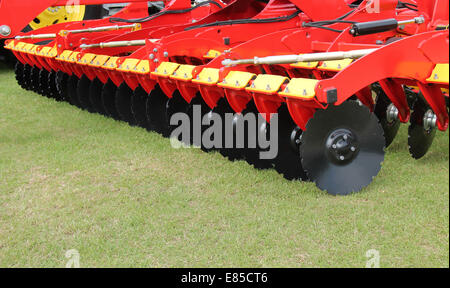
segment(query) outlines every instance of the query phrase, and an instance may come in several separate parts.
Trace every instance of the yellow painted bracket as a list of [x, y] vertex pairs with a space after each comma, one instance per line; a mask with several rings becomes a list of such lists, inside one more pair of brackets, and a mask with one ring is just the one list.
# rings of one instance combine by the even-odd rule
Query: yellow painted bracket
[[305, 69], [313, 69], [317, 67], [319, 63], [318, 61], [314, 62], [298, 62], [290, 65], [291, 67]]
[[137, 64], [136, 69], [137, 70], [133, 72], [141, 74], [146, 74], [150, 73], [150, 65], [149, 60], [142, 60]]
[[96, 56], [93, 62], [94, 63], [89, 63], [86, 65], [90, 66], [95, 67], [100, 67], [105, 66], [110, 57], [111, 56], [103, 55], [94, 55]]
[[58, 53], [57, 47], [55, 46], [53, 47], [49, 50], [47, 55], [44, 57], [53, 58], [57, 57]]
[[18, 42], [14, 47], [13, 49], [12, 47], [12, 50], [17, 51], [24, 51], [23, 48], [27, 43], [23, 42]]
[[249, 84], [251, 80], [255, 79], [256, 75], [252, 73], [240, 71], [231, 71], [225, 78], [223, 82], [219, 83], [218, 82], [218, 86], [226, 88], [241, 90], [246, 88]]
[[139, 63], [140, 59], [128, 58], [124, 60], [124, 61], [117, 69], [118, 71], [125, 72], [133, 72], [137, 71], [137, 64]]
[[26, 53], [31, 54], [35, 54], [36, 52], [37, 45], [31, 44], [27, 43], [29, 44], [25, 44], [24, 48], [23, 46], [23, 51]]
[[211, 50], [213, 49], [209, 50], [207, 54], [203, 56], [204, 58], [208, 59], [212, 59], [216, 58], [221, 55], [221, 52], [216, 50]]
[[36, 54], [47, 58], [53, 58], [57, 56], [57, 48], [55, 47], [51, 47], [45, 46], [47, 47], [43, 47], [39, 52], [36, 52]]
[[115, 70], [118, 66], [117, 65], [117, 60], [120, 58], [118, 57], [110, 57], [107, 61], [103, 66], [105, 69], [111, 70]]
[[432, 83], [445, 84], [449, 84], [449, 64], [437, 64], [431, 75], [427, 80], [427, 82]]
[[353, 61], [353, 59], [341, 59], [343, 60], [324, 61], [319, 67], [320, 70], [331, 71], [337, 72], [342, 70], [348, 67]]
[[42, 56], [46, 56], [48, 52], [51, 48], [52, 47], [44, 47], [38, 51], [36, 51], [36, 55]]
[[178, 69], [169, 77], [172, 79], [174, 79], [184, 81], [191, 81], [193, 77], [192, 73], [196, 66], [192, 65], [180, 65]]
[[253, 82], [251, 86], [246, 88], [246, 90], [253, 92], [259, 93], [270, 94], [278, 93], [278, 92], [283, 84], [288, 81], [288, 78], [283, 76], [264, 74], [262, 74], [257, 76], [257, 77]]
[[24, 42], [26, 43], [22, 43], [24, 44], [19, 46], [20, 51], [24, 53], [28, 53], [29, 45], [31, 44]]
[[219, 81], [219, 69], [213, 68], [204, 68], [197, 77], [197, 78], [192, 80], [192, 82], [200, 84], [211, 85], [216, 85]]
[[69, 61], [69, 59], [71, 55], [74, 52], [70, 50], [66, 50], [64, 51], [58, 56], [55, 58], [61, 61]]
[[78, 54], [79, 56], [80, 52], [73, 52], [66, 61], [66, 62], [73, 63], [78, 62]]
[[15, 42], [15, 40], [13, 40], [9, 41], [5, 46], [4, 45], [5, 49], [14, 50]]
[[288, 98], [298, 98], [306, 100], [309, 100], [315, 97], [316, 93], [315, 92], [316, 85], [320, 81], [315, 79], [297, 78], [293, 78], [295, 79], [291, 79], [289, 83], [283, 91], [278, 94]]
[[157, 69], [153, 72], [150, 74], [155, 75], [160, 77], [164, 77], [166, 78], [171, 76], [177, 70], [180, 65], [181, 64], [170, 62], [162, 62]]
[[96, 54], [88, 53], [84, 54], [78, 61], [81, 65], [86, 65], [93, 64], [94, 62], [95, 57], [96, 59]]

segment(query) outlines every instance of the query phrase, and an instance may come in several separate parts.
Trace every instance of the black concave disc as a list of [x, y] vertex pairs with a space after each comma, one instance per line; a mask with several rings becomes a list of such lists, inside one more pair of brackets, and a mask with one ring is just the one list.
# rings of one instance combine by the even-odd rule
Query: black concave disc
[[276, 157], [273, 161], [275, 170], [288, 180], [300, 180], [307, 181], [308, 178], [304, 170], [298, 149], [300, 137], [302, 132], [293, 121], [286, 105], [282, 105], [278, 111], [278, 135], [272, 136], [278, 138], [278, 153]]
[[38, 89], [38, 93], [49, 98], [51, 98], [50, 95], [51, 95], [50, 88], [48, 84], [48, 81], [49, 73], [47, 70], [43, 69], [41, 71], [40, 69], [38, 84], [39, 82]]
[[413, 105], [413, 112], [411, 113], [410, 124], [408, 131], [408, 143], [410, 155], [415, 159], [420, 159], [426, 155], [433, 143], [436, 133], [436, 129], [431, 129], [425, 130], [423, 124], [423, 120], [426, 112], [429, 108], [427, 106], [425, 102], [422, 98], [417, 98], [417, 101]]
[[41, 71], [42, 70], [35, 66], [31, 69], [30, 76], [30, 89], [36, 93], [40, 94], [39, 93], [39, 75]]
[[152, 90], [147, 100], [146, 107], [146, 113], [148, 121], [150, 125], [150, 129], [156, 132], [161, 134], [165, 137], [169, 137], [168, 125], [168, 121], [166, 111], [166, 106], [169, 98], [167, 97], [158, 85]]
[[25, 89], [24, 83], [25, 85], [24, 76], [25, 78], [24, 73], [25, 65], [23, 64], [19, 61], [17, 61], [14, 68], [15, 73], [15, 77], [17, 82], [21, 87]]
[[80, 108], [84, 109], [92, 113], [95, 111], [92, 107], [89, 96], [89, 90], [91, 85], [91, 81], [87, 76], [83, 75], [78, 82], [77, 87], [78, 103]]
[[386, 141], [386, 148], [390, 146], [398, 133], [401, 123], [399, 119], [392, 121], [388, 121], [387, 116], [387, 109], [392, 103], [381, 87], [374, 85], [373, 90], [377, 94], [376, 100], [376, 104], [374, 112], [378, 118], [383, 128]]
[[56, 74], [55, 81], [57, 90], [57, 94], [56, 99], [60, 101], [69, 101], [68, 96], [68, 82], [69, 76], [65, 73], [61, 71], [57, 71]]
[[74, 74], [70, 76], [69, 77], [67, 83], [67, 92], [68, 100], [70, 104], [75, 106], [80, 107], [79, 101], [78, 100], [78, 96], [77, 89], [78, 83], [80, 79], [75, 75]]
[[149, 127], [146, 114], [146, 102], [148, 97], [148, 93], [140, 86], [138, 86], [133, 92], [133, 93], [131, 101], [131, 110], [137, 125], [140, 127], [144, 128], [149, 130]]
[[[231, 161], [234, 161], [241, 158], [236, 155], [235, 150], [235, 146], [234, 136], [235, 138], [233, 127], [233, 118], [230, 116], [227, 119], [227, 115], [231, 115], [235, 114], [233, 110], [226, 99], [224, 98], [219, 100], [216, 107], [210, 112], [218, 114], [220, 116], [222, 124], [222, 143], [220, 148], [216, 147], [219, 151], [219, 153], [223, 156], [227, 158]], [[229, 131], [226, 130], [228, 126]], [[229, 121], [229, 123], [226, 122]]]
[[128, 85], [124, 82], [118, 87], [118, 88], [116, 92], [115, 102], [116, 108], [121, 120], [133, 126], [137, 124], [132, 113], [131, 106], [131, 101], [133, 93], [133, 92]]
[[[244, 159], [249, 164], [258, 169], [268, 169], [273, 167], [272, 160], [274, 159], [263, 159], [260, 154], [262, 151], [259, 140], [260, 136], [259, 133], [266, 134], [266, 122], [259, 113], [253, 101], [251, 101], [245, 110], [238, 114], [235, 114], [232, 121], [234, 148], [226, 150], [226, 156], [231, 160]], [[268, 135], [264, 135], [265, 138]]]
[[100, 114], [104, 115], [106, 114], [102, 101], [102, 97], [101, 97], [104, 84], [97, 78], [96, 78], [90, 83], [89, 90], [89, 100], [93, 111]]
[[202, 121], [205, 116], [206, 115], [211, 112], [210, 108], [205, 102], [200, 93], [196, 93], [198, 94], [193, 98], [189, 104], [187, 111], [188, 116], [191, 120], [190, 127], [191, 131], [190, 139], [184, 144], [190, 145], [194, 145], [194, 146], [202, 148], [204, 152], [210, 151], [202, 145], [202, 139], [203, 133], [208, 127], [202, 125]]
[[[184, 99], [181, 95], [178, 90], [177, 90], [168, 101], [166, 105], [166, 117], [168, 121], [168, 129], [170, 134], [178, 127], [177, 124], [173, 125], [171, 125], [171, 121], [173, 116], [178, 113], [184, 113], [184, 115], [187, 115], [189, 109], [189, 105]], [[181, 137], [179, 140], [182, 141]]]
[[303, 166], [309, 177], [321, 189], [333, 195], [346, 195], [360, 191], [371, 183], [380, 170], [384, 157], [385, 141], [383, 129], [377, 118], [368, 108], [353, 101], [349, 101], [337, 106], [331, 106], [325, 110], [318, 110], [312, 119], [308, 122], [306, 131], [301, 135], [300, 152]]
[[117, 89], [117, 86], [110, 80], [105, 84], [104, 84], [102, 89], [101, 96], [103, 107], [103, 109], [108, 116], [116, 120], [120, 120], [120, 117], [116, 109], [115, 101], [115, 97]]
[[22, 87], [27, 90], [31, 90], [31, 72], [33, 67], [27, 64], [25, 65], [24, 66], [23, 73], [23, 77], [22, 81], [23, 85]]
[[48, 87], [48, 97], [58, 100], [60, 100], [58, 97], [59, 94], [57, 90], [56, 81], [56, 72], [54, 71], [50, 71], [52, 72], [48, 73], [47, 83]]
[[[269, 123], [265, 121], [261, 115], [257, 113], [258, 121], [257, 132], [256, 136], [257, 140], [257, 148], [254, 154], [254, 160], [250, 163], [257, 169], [270, 169], [274, 168], [274, 161], [277, 155], [278, 155], [275, 150], [276, 147], [263, 147], [260, 141], [261, 137], [267, 140], [273, 139], [272, 140], [269, 145], [273, 145], [271, 142], [275, 140], [278, 141], [277, 139], [273, 138], [268, 138], [271, 137], [270, 130], [271, 132], [271, 127]], [[273, 148], [271, 156], [268, 150]]]

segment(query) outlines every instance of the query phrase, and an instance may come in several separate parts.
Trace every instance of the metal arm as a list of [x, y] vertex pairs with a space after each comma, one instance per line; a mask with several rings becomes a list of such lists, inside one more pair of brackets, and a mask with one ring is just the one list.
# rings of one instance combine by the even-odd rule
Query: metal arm
[[366, 49], [362, 50], [357, 50], [341, 52], [335, 52], [315, 53], [299, 55], [292, 55], [270, 56], [261, 58], [257, 57], [253, 59], [245, 59], [235, 60], [227, 59], [222, 62], [222, 65], [227, 66], [239, 65], [248, 64], [259, 65], [264, 64], [268, 65], [285, 64], [290, 64], [300, 62], [306, 62], [327, 61], [347, 59], [357, 59], [367, 55], [377, 50], [378, 49]]

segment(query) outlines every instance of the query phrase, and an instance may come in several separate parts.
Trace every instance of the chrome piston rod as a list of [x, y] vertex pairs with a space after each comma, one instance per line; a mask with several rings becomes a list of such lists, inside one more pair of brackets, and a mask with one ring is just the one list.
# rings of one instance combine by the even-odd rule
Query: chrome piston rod
[[297, 55], [285, 55], [275, 56], [261, 57], [263, 58], [256, 57], [252, 59], [240, 59], [236, 60], [226, 59], [222, 61], [222, 65], [226, 66], [241, 65], [245, 64], [262, 65], [291, 64], [299, 62], [308, 62], [327, 61], [349, 59], [357, 59], [367, 55], [377, 50], [378, 49], [364, 49], [362, 50], [358, 50], [335, 52], [316, 53]]
[[97, 48], [109, 48], [122, 47], [141, 46], [145, 46], [146, 42], [146, 40], [133, 40], [129, 41], [117, 41], [100, 43], [92, 44], [84, 44], [80, 45], [81, 50], [82, 49]]
[[[85, 33], [91, 33], [100, 32], [113, 31], [123, 29], [135, 29], [139, 28], [139, 24], [133, 24], [131, 25], [126, 25], [118, 26], [120, 25], [108, 26], [91, 28], [75, 30], [70, 30], [64, 31], [65, 35], [70, 33], [74, 34]], [[57, 34], [53, 33], [48, 33], [50, 34], [38, 34], [34, 35], [16, 36], [15, 38], [16, 40], [29, 39], [51, 39], [56, 38]]]
[[56, 34], [54, 33], [50, 33], [48, 34], [38, 34], [34, 35], [18, 36], [15, 37], [16, 40], [29, 39], [52, 39], [56, 38]]
[[73, 34], [86, 33], [102, 32], [109, 31], [113, 31], [123, 29], [136, 29], [140, 27], [140, 25], [138, 24], [133, 24], [129, 25], [121, 25], [123, 26], [117, 25], [101, 27], [89, 28], [77, 30], [69, 30], [68, 32]]

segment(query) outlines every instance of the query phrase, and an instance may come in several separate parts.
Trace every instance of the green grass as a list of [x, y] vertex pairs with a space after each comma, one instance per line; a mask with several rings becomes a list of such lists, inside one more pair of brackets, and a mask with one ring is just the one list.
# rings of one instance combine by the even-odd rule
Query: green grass
[[3, 68], [0, 72], [0, 267], [66, 267], [65, 251], [76, 248], [81, 254], [81, 267], [366, 267], [366, 250], [375, 249], [380, 250], [382, 267], [449, 267], [449, 133], [439, 133], [430, 153], [421, 161], [410, 159], [407, 149], [406, 125], [393, 145], [389, 148], [383, 169], [372, 185], [361, 193], [347, 197], [332, 197], [320, 191], [311, 183], [288, 182], [274, 171], [256, 171], [244, 162], [229, 162], [217, 153], [207, 154], [196, 149], [173, 150], [168, 139], [107, 118], [81, 111], [65, 103], [59, 103], [20, 89], [15, 82], [13, 73]]

